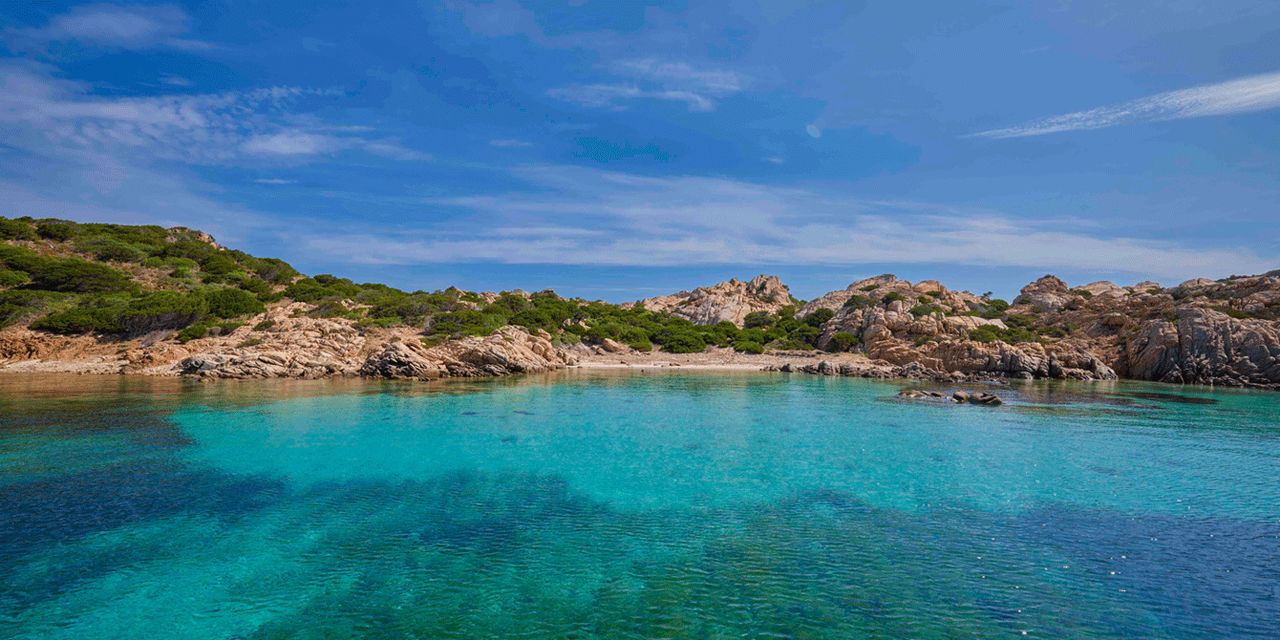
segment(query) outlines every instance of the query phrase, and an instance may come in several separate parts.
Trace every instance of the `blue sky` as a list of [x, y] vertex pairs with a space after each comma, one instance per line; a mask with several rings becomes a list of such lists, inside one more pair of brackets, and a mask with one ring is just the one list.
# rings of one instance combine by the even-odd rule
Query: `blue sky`
[[779, 274], [805, 299], [881, 272], [1006, 295], [1047, 271], [1079, 283], [1105, 278], [1124, 283], [1258, 272], [1280, 267], [1280, 3], [1231, 1], [1023, 2], [679, 2], [651, 4], [589, 1], [387, 2], [372, 4], [307, 1], [158, 4], [0, 3], [0, 213], [199, 227], [238, 249], [287, 259], [308, 273], [328, 272], [410, 288], [541, 289], [621, 301], [763, 272]]

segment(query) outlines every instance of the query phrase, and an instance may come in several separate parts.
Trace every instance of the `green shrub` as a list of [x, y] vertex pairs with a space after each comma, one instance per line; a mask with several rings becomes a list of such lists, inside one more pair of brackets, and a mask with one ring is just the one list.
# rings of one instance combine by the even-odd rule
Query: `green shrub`
[[757, 311], [747, 314], [744, 318], [744, 329], [761, 328], [772, 326], [774, 321], [770, 314], [764, 311]]
[[904, 296], [899, 292], [894, 291], [886, 294], [881, 298], [881, 304], [887, 305], [893, 302], [899, 301], [904, 299]]
[[943, 297], [943, 292], [939, 291], [930, 291], [924, 294], [935, 299], [939, 299]]
[[165, 291], [156, 291], [133, 299], [120, 317], [120, 325], [123, 332], [134, 335], [165, 329], [180, 329], [189, 325], [201, 318], [208, 311], [205, 299], [201, 296], [181, 292]]
[[192, 239], [180, 239], [166, 245], [160, 253], [165, 258], [186, 258], [198, 264], [218, 251], [208, 243]]
[[275, 321], [268, 319], [257, 323], [253, 326], [253, 330], [258, 331], [265, 331], [275, 326]]
[[985, 325], [969, 331], [969, 339], [986, 343], [998, 341], [1013, 343], [1035, 342], [1040, 340], [1040, 336], [1033, 331], [1020, 327], [1010, 327], [1003, 330], [993, 325]]
[[38, 238], [36, 230], [30, 223], [23, 220], [18, 220], [0, 217], [0, 240], [34, 240]]
[[1254, 317], [1246, 311], [1229, 307], [1229, 306], [1222, 305], [1220, 306], [1210, 307], [1215, 310], [1225, 314], [1234, 319], [1248, 319]]
[[322, 274], [312, 277], [302, 278], [289, 285], [283, 293], [285, 297], [301, 302], [314, 302], [326, 298], [343, 298], [354, 299], [360, 292], [360, 288], [348, 279], [337, 278], [331, 275]]
[[11, 270], [26, 272], [30, 277], [28, 288], [56, 291], [86, 293], [106, 293], [124, 291], [135, 287], [126, 275], [109, 267], [77, 258], [57, 258], [42, 256], [24, 248], [0, 244], [0, 264]]
[[672, 353], [699, 353], [705, 350], [707, 346], [702, 336], [692, 331], [672, 330], [663, 333], [660, 337], [659, 342], [665, 351]]
[[929, 304], [918, 304], [911, 309], [910, 312], [914, 317], [919, 317], [943, 313], [943, 309], [937, 305]]
[[185, 343], [195, 339], [213, 336], [226, 335], [230, 334], [243, 325], [243, 323], [235, 322], [218, 322], [206, 321], [200, 323], [194, 324], [187, 327], [178, 333], [177, 338], [181, 343]]
[[879, 287], [879, 285], [874, 284], [870, 284], [864, 286], [859, 289], [864, 292], [869, 292], [873, 291]]
[[21, 319], [43, 311], [49, 304], [65, 296], [65, 294], [28, 290], [12, 290], [8, 291], [0, 291], [0, 327], [7, 326]]
[[762, 344], [758, 342], [749, 340], [742, 340], [735, 342], [734, 347], [735, 351], [750, 354], [761, 354], [764, 352], [764, 348]]
[[863, 308], [870, 305], [871, 301], [869, 297], [863, 295], [855, 294], [849, 297], [842, 306], [847, 309], [856, 309]]
[[71, 239], [75, 234], [75, 224], [67, 222], [42, 222], [37, 228], [38, 235], [43, 238], [56, 241], [66, 241]]
[[113, 238], [105, 237], [80, 237], [75, 244], [76, 251], [89, 254], [99, 260], [123, 262], [138, 262], [144, 259], [145, 253], [132, 245]]
[[831, 351], [840, 352], [850, 351], [859, 344], [860, 340], [856, 334], [849, 332], [837, 332], [831, 336], [829, 347]]
[[772, 350], [797, 351], [811, 351], [816, 348], [807, 342], [797, 339], [783, 339], [776, 340], [768, 344], [766, 347]]
[[811, 327], [820, 327], [834, 317], [835, 313], [831, 309], [825, 308], [820, 308], [807, 315], [803, 318], [803, 322]]
[[7, 288], [16, 287], [25, 284], [30, 281], [30, 277], [26, 272], [14, 270], [0, 269], [0, 288]]
[[87, 299], [76, 307], [54, 312], [37, 320], [30, 325], [32, 329], [63, 335], [72, 335], [90, 333], [121, 334], [124, 330], [121, 319], [126, 307], [125, 302], [115, 299]]
[[263, 303], [250, 292], [235, 288], [218, 288], [214, 289], [205, 289], [202, 293], [207, 305], [208, 314], [217, 318], [232, 318], [260, 313], [266, 309]]

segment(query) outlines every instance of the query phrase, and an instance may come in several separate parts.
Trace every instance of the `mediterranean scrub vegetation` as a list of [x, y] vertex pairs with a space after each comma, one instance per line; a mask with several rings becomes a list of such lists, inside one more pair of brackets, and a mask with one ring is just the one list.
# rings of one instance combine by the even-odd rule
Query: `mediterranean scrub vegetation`
[[[700, 352], [712, 345], [759, 354], [767, 350], [814, 350], [833, 311], [824, 308], [798, 318], [798, 301], [774, 313], [756, 312], [747, 316], [741, 329], [727, 322], [706, 326], [642, 307], [559, 297], [555, 292], [480, 294], [456, 289], [408, 292], [382, 284], [357, 282], [331, 275], [304, 276], [285, 262], [218, 247], [208, 235], [190, 229], [79, 223], [59, 219], [0, 218], [0, 327], [26, 322], [34, 330], [66, 335], [89, 334], [111, 337], [134, 337], [157, 331], [172, 331], [182, 341], [233, 332], [276, 301], [306, 302], [303, 312], [311, 316], [349, 319], [359, 328], [404, 327], [420, 332], [425, 345], [467, 336], [485, 336], [505, 325], [518, 325], [532, 332], [545, 331], [558, 345], [620, 343], [643, 352], [657, 348], [674, 353]], [[1042, 337], [1031, 324], [1007, 313], [1008, 303], [994, 299], [974, 314], [1005, 319], [1009, 329], [979, 328], [970, 336], [977, 340], [1027, 341]], [[860, 346], [857, 334], [837, 331], [823, 345], [830, 351], [852, 351]], [[846, 308], [888, 304], [903, 297], [892, 292], [878, 299], [862, 294], [852, 296]], [[245, 330], [250, 333], [272, 330], [273, 321], [260, 319]], [[931, 301], [911, 309], [916, 316], [940, 312]]]
[[[453, 288], [432, 292], [407, 292], [383, 284], [361, 283], [326, 274], [305, 277], [285, 262], [218, 247], [208, 236], [190, 229], [79, 223], [56, 219], [0, 218], [0, 325], [29, 322], [32, 329], [65, 335], [88, 334], [122, 337], [138, 336], [155, 331], [174, 331], [182, 341], [231, 332], [275, 301], [288, 300], [306, 303], [312, 316], [350, 319], [362, 328], [399, 326], [420, 330], [427, 345], [465, 336], [484, 336], [507, 324], [549, 333], [557, 344], [618, 342], [639, 350], [661, 349], [675, 353], [699, 352], [712, 345], [754, 354], [769, 349], [815, 349], [822, 325], [834, 315], [825, 309], [797, 319], [795, 305], [774, 314], [754, 313], [743, 330], [727, 322], [706, 326], [643, 308], [561, 297], [551, 291], [526, 294], [515, 292], [483, 296]], [[840, 349], [851, 349], [857, 338], [847, 334], [832, 342]], [[270, 320], [253, 324], [251, 331], [270, 330]]]
[[106, 224], [84, 224], [54, 219], [0, 218], [0, 275], [0, 327], [31, 319], [31, 328], [58, 334], [98, 334], [133, 336], [159, 330], [182, 330], [181, 337], [200, 337], [229, 320], [262, 312], [266, 304], [282, 298], [279, 289], [300, 275], [285, 262], [216, 247], [206, 235], [188, 229]]

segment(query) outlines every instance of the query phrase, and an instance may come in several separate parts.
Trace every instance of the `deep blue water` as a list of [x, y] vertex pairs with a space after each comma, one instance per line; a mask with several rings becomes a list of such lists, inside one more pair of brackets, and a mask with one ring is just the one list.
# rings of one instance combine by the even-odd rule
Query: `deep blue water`
[[998, 390], [1010, 402], [997, 408], [899, 401], [896, 383], [782, 374], [570, 373], [497, 381], [414, 384], [342, 382], [194, 382], [122, 378], [0, 377], [0, 638], [996, 638], [1280, 638], [1280, 394], [1132, 384], [1029, 384]]

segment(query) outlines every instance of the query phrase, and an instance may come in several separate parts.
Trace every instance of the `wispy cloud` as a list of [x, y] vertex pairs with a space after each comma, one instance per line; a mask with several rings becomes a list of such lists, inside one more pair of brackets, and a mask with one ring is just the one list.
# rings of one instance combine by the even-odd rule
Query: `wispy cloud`
[[684, 62], [660, 60], [646, 58], [620, 61], [607, 66], [610, 73], [626, 81], [573, 85], [551, 89], [548, 94], [556, 98], [594, 108], [624, 109], [628, 100], [645, 99], [680, 102], [686, 104], [690, 111], [711, 111], [717, 106], [715, 101], [742, 91], [746, 82], [745, 77], [732, 71], [718, 69], [698, 68]]
[[290, 113], [291, 104], [303, 98], [320, 96], [326, 93], [294, 87], [272, 87], [246, 91], [211, 94], [183, 94], [136, 97], [103, 97], [94, 95], [86, 84], [58, 79], [53, 68], [46, 65], [0, 60], [0, 124], [7, 125], [0, 142], [21, 146], [41, 154], [62, 147], [123, 153], [144, 153], [148, 156], [197, 164], [216, 164], [256, 157], [297, 159], [345, 150], [356, 150], [397, 159], [423, 159], [425, 155], [403, 147], [393, 140], [368, 138], [366, 129], [328, 126]]
[[1236, 249], [1200, 248], [1112, 235], [1055, 221], [1022, 220], [992, 212], [832, 196], [805, 189], [784, 188], [727, 179], [691, 176], [653, 177], [561, 166], [530, 166], [514, 171], [532, 187], [526, 192], [423, 199], [420, 204], [427, 210], [452, 209], [451, 223], [387, 235], [354, 232], [302, 238], [309, 248], [367, 263], [406, 264], [477, 262], [633, 266], [682, 266], [708, 264], [858, 265], [871, 263], [977, 265], [1131, 273], [1143, 277], [1175, 278], [1266, 270], [1266, 261]]
[[493, 139], [489, 141], [489, 145], [496, 148], [529, 148], [533, 146], [531, 142], [519, 139], [505, 138], [503, 139]]
[[5, 32], [6, 39], [23, 46], [39, 46], [52, 42], [77, 42], [82, 44], [123, 49], [171, 48], [189, 50], [199, 50], [213, 48], [209, 43], [185, 37], [190, 30], [190, 18], [181, 8], [171, 5], [143, 6], [139, 5], [91, 4], [71, 8], [65, 13], [55, 16], [43, 27], [16, 29]]
[[1220, 83], [1167, 92], [1123, 103], [1049, 117], [1012, 127], [989, 130], [970, 134], [974, 137], [1005, 138], [1036, 136], [1062, 132], [1095, 129], [1151, 121], [1166, 121], [1260, 111], [1280, 107], [1280, 72], [1245, 77]]
[[265, 185], [270, 185], [277, 186], [295, 184], [294, 180], [278, 178], [259, 178], [254, 180], [255, 183]]

